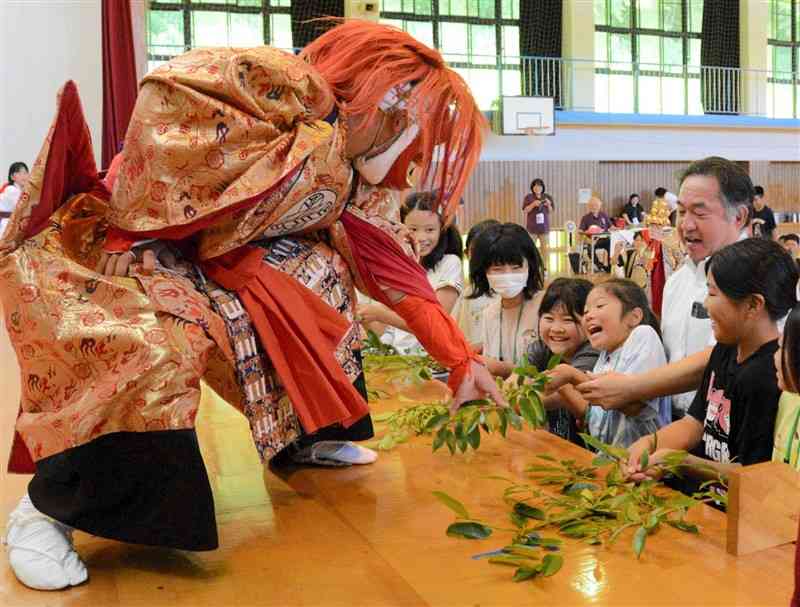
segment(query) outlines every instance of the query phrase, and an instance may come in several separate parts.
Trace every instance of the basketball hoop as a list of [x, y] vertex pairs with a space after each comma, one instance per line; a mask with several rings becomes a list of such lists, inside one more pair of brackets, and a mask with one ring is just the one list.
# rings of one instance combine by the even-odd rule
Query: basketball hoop
[[552, 128], [546, 127], [542, 128], [534, 127], [529, 127], [521, 129], [524, 134], [528, 136], [541, 136], [550, 134]]
[[539, 136], [554, 135], [556, 119], [554, 109], [554, 97], [538, 97], [502, 96], [502, 134], [507, 135], [516, 135]]

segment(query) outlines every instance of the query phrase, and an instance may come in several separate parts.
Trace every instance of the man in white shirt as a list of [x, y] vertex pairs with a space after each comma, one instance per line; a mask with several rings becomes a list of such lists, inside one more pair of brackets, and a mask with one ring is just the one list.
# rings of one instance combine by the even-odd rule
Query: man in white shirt
[[691, 403], [709, 357], [713, 338], [710, 320], [703, 304], [707, 294], [706, 265], [711, 254], [744, 237], [750, 217], [754, 188], [748, 174], [735, 163], [719, 157], [710, 157], [691, 164], [682, 177], [678, 203], [678, 234], [687, 251], [687, 258], [683, 265], [669, 277], [664, 290], [661, 327], [664, 344], [670, 364], [650, 372], [636, 375], [609, 373], [577, 387], [589, 401], [613, 406], [673, 394], [673, 416], [678, 418], [683, 416]]

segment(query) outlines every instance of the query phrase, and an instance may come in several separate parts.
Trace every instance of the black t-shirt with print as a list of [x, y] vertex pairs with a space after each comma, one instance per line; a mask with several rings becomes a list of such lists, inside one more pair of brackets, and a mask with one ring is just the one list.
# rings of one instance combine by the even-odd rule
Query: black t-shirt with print
[[705, 425], [702, 442], [691, 452], [700, 457], [722, 463], [737, 463], [747, 465], [770, 460], [772, 455], [774, 428], [780, 395], [773, 358], [779, 343], [775, 340], [765, 344], [742, 363], [737, 362], [737, 347], [719, 344], [714, 347], [700, 387], [687, 413]]

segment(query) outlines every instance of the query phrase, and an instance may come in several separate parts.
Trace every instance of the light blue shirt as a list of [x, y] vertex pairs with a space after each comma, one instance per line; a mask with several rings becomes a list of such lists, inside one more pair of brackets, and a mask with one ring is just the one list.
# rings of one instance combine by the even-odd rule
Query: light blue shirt
[[[652, 433], [671, 422], [671, 397], [661, 397], [648, 401], [638, 416], [627, 416], [620, 410], [605, 410], [599, 406], [591, 406], [588, 416], [588, 428], [592, 436], [606, 443], [627, 448], [641, 437]], [[594, 367], [594, 373], [603, 373], [611, 371], [634, 374], [648, 371], [666, 365], [666, 357], [663, 345], [655, 330], [650, 326], [638, 325], [629, 335], [625, 342], [613, 352], [602, 351]]]

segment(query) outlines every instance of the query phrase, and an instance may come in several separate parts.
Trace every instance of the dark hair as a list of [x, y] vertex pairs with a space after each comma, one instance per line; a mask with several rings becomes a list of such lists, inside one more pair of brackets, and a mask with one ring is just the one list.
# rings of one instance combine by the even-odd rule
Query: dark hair
[[658, 320], [648, 302], [646, 294], [643, 289], [631, 280], [619, 278], [611, 278], [595, 285], [594, 288], [602, 288], [621, 302], [623, 315], [624, 315], [638, 308], [642, 310], [642, 318], [641, 325], [647, 325], [653, 328], [661, 339], [661, 333]]
[[593, 286], [591, 282], [585, 279], [577, 278], [558, 278], [549, 285], [544, 294], [539, 307], [539, 316], [549, 313], [559, 305], [563, 306], [569, 316], [577, 321], [584, 315], [586, 299]]
[[629, 197], [628, 203], [630, 204], [634, 198], [641, 199], [640, 195], [636, 193], [632, 193]]
[[788, 316], [784, 328], [781, 361], [781, 371], [788, 388], [793, 391], [800, 389], [800, 305], [794, 307]]
[[792, 241], [799, 244], [800, 246], [800, 237], [796, 234], [792, 233], [788, 233], [780, 236], [779, 239], [781, 242]]
[[470, 228], [467, 235], [464, 248], [468, 255], [471, 247], [470, 246], [477, 236], [490, 226], [499, 225], [499, 221], [495, 219], [488, 219], [477, 223]]
[[[420, 260], [421, 265], [427, 270], [433, 270], [446, 254], [456, 255], [459, 259], [463, 258], [462, 242], [458, 230], [453, 224], [446, 228], [442, 228], [438, 242], [431, 252]], [[403, 221], [412, 210], [425, 211], [435, 213], [439, 218], [441, 227], [441, 218], [437, 209], [437, 194], [430, 192], [417, 192], [409, 195], [401, 209], [401, 217]]]
[[724, 247], [712, 255], [706, 271], [712, 273], [718, 288], [726, 296], [735, 301], [742, 301], [756, 294], [761, 295], [765, 301], [765, 307], [771, 320], [776, 321], [786, 315], [797, 303], [796, 292], [799, 275], [797, 265], [788, 253], [776, 242], [758, 238], [750, 238]]
[[765, 192], [763, 187], [759, 185], [755, 186], [754, 185], [753, 191], [754, 189], [754, 196], [761, 197], [763, 197]]
[[470, 281], [472, 285], [472, 292], [468, 298], [473, 299], [493, 293], [485, 273], [492, 265], [501, 264], [522, 265], [524, 259], [528, 264], [528, 280], [523, 292], [525, 299], [531, 299], [543, 286], [543, 261], [529, 233], [520, 225], [513, 223], [507, 223], [491, 226], [482, 232], [476, 239], [473, 253], [470, 258]]
[[720, 192], [720, 200], [729, 219], [733, 220], [736, 216], [738, 209], [744, 207], [748, 212], [747, 224], [752, 216], [752, 206], [755, 190], [751, 179], [745, 170], [736, 163], [721, 157], [713, 156], [691, 163], [681, 176], [680, 181], [681, 186], [689, 176], [706, 176], [713, 177], [718, 181]]
[[20, 171], [24, 169], [27, 172], [29, 172], [28, 166], [23, 162], [15, 162], [10, 165], [8, 173], [8, 182], [13, 184], [13, 175]]
[[667, 192], [666, 188], [660, 187], [659, 187], [654, 190], [654, 195], [658, 198], [662, 198]]
[[541, 178], [536, 178], [531, 182], [530, 187], [530, 191], [533, 192], [533, 189], [535, 185], [540, 185], [542, 188], [542, 196], [544, 196], [545, 191], [546, 193], [546, 188], [545, 184]]

